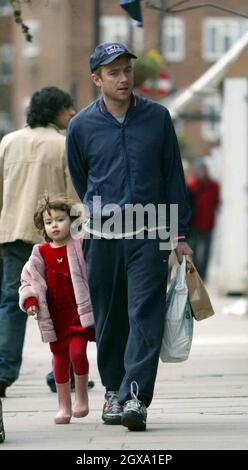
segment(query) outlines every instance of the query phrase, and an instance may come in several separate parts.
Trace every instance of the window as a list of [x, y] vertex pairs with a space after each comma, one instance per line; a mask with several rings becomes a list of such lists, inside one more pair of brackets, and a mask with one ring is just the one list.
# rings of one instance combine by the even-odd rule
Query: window
[[24, 36], [23, 39], [23, 46], [22, 53], [23, 57], [28, 58], [32, 58], [38, 56], [40, 52], [39, 42], [39, 38], [40, 22], [36, 20], [31, 20], [26, 22], [27, 25], [30, 29], [30, 33], [32, 37], [32, 42], [27, 42]]
[[120, 42], [125, 44], [128, 39], [129, 27], [127, 19], [123, 16], [103, 16], [100, 21], [101, 35], [101, 42]]
[[10, 1], [8, 0], [0, 0], [0, 16], [8, 16], [13, 14], [13, 8], [10, 4]]
[[14, 53], [13, 46], [10, 44], [6, 43], [4, 44], [0, 44], [0, 85], [7, 85], [11, 83], [12, 83], [13, 77], [13, 67]]
[[248, 20], [242, 19], [228, 18], [208, 18], [204, 21], [203, 26], [203, 58], [208, 61], [214, 61], [220, 58], [223, 54], [229, 50], [232, 46], [248, 29]]
[[163, 20], [162, 33], [162, 47], [163, 55], [167, 61], [178, 62], [184, 60], [185, 56], [185, 23], [183, 18], [176, 17], [167, 17]]
[[202, 104], [202, 113], [210, 117], [210, 119], [203, 121], [202, 126], [202, 136], [206, 141], [211, 142], [215, 142], [219, 140], [220, 136], [220, 122], [219, 120], [221, 112], [221, 99], [220, 94], [214, 92], [214, 94], [203, 99]]
[[133, 49], [137, 52], [143, 51], [143, 28], [136, 27], [136, 22], [124, 16], [118, 16], [111, 15], [107, 16], [102, 16], [100, 22], [100, 26], [101, 42], [119, 42], [123, 43], [127, 46], [131, 41], [133, 44]]

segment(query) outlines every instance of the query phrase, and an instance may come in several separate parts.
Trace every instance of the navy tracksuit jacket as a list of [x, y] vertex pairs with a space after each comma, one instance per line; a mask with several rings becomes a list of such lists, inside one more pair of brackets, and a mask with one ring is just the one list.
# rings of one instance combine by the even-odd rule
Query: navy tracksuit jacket
[[[107, 204], [118, 204], [123, 211], [126, 204], [178, 204], [179, 214], [179, 233], [186, 234], [190, 214], [180, 154], [174, 128], [168, 110], [155, 102], [133, 95], [123, 124], [119, 123], [108, 111], [102, 98], [80, 111], [70, 122], [67, 137], [67, 152], [69, 169], [74, 186], [80, 198], [87, 206], [91, 216], [105, 215], [103, 207]], [[152, 399], [162, 337], [169, 252], [160, 251], [158, 238], [150, 239], [145, 231], [144, 239], [130, 238], [108, 240], [104, 238], [94, 239], [86, 239], [84, 246], [88, 278], [96, 324], [96, 335], [98, 354], [98, 366], [103, 385], [109, 390], [119, 390], [119, 401], [123, 403], [130, 398], [130, 384], [134, 379], [139, 385], [139, 397], [148, 407]], [[92, 196], [101, 196], [102, 206], [98, 208], [100, 214], [93, 213]]]

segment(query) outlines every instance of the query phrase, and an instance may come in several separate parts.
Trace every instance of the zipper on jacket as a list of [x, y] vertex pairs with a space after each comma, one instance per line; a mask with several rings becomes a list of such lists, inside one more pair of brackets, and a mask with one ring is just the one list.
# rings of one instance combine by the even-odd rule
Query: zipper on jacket
[[120, 123], [111, 113], [107, 112], [105, 116], [116, 124], [121, 130], [122, 135], [122, 139], [123, 151], [126, 169], [126, 173], [129, 190], [130, 195], [131, 199], [130, 204], [134, 201], [132, 189], [131, 178], [130, 167], [128, 158], [125, 148], [126, 150], [125, 139], [125, 124], [127, 116], [127, 113], [123, 123]]
[[126, 166], [126, 172], [129, 189], [130, 193], [131, 199], [130, 203], [133, 203], [134, 199], [133, 198], [132, 186], [131, 181], [131, 177], [130, 166], [128, 156], [126, 151], [125, 138], [125, 128], [124, 123], [122, 124], [120, 124], [122, 134], [123, 150], [124, 157]]

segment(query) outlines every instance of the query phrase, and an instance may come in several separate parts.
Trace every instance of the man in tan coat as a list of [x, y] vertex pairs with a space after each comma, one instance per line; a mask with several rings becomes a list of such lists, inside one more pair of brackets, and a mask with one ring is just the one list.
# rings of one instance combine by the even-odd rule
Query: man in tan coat
[[55, 87], [46, 87], [36, 92], [32, 96], [27, 115], [27, 126], [22, 129], [12, 132], [4, 137], [0, 144], [0, 242], [2, 250], [3, 274], [0, 310], [0, 396], [5, 396], [5, 391], [18, 377], [22, 359], [22, 353], [26, 323], [26, 317], [19, 308], [18, 301], [18, 292], [21, 270], [31, 254], [33, 244], [43, 241], [34, 228], [33, 217], [39, 197], [46, 191], [52, 194], [64, 193], [70, 196], [75, 194], [72, 188], [66, 167], [65, 146], [65, 137], [61, 131], [67, 127], [70, 119], [75, 113], [70, 95], [66, 92]]

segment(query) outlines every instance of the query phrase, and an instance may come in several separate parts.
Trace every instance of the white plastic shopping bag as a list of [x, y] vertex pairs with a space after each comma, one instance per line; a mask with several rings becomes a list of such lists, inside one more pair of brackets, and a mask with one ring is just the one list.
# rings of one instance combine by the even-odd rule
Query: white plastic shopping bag
[[191, 346], [193, 334], [193, 318], [191, 308], [188, 299], [188, 290], [186, 282], [186, 260], [184, 256], [182, 264], [178, 266], [175, 278], [173, 279], [167, 294], [165, 313], [164, 331], [163, 336], [160, 354], [160, 359], [164, 362], [180, 362], [188, 359]]

